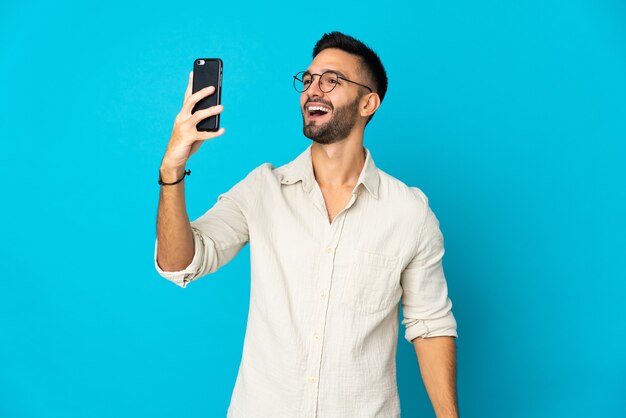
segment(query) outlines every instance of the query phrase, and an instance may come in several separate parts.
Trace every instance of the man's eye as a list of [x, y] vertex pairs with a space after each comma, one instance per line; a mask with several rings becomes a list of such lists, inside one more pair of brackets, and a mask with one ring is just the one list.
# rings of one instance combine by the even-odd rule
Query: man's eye
[[311, 81], [310, 79], [304, 79], [303, 82], [304, 85], [309, 85]]
[[336, 79], [331, 79], [330, 78], [329, 83], [333, 84], [337, 84], [338, 82], [338, 80]]

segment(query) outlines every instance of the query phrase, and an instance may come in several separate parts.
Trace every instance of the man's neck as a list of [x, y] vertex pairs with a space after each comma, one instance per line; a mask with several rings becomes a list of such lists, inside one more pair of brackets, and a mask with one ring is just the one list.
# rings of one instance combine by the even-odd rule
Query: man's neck
[[313, 143], [311, 153], [314, 174], [320, 188], [331, 190], [349, 189], [353, 189], [357, 182], [365, 162], [365, 150], [362, 144], [362, 137], [360, 138], [347, 138], [344, 140], [330, 144], [325, 144]]

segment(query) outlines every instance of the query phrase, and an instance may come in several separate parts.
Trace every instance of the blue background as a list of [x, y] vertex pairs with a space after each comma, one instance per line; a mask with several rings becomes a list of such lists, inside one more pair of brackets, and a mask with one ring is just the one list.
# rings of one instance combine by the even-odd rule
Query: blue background
[[[224, 136], [204, 144], [187, 165], [194, 173], [186, 180], [188, 213], [194, 220], [215, 203], [216, 197], [264, 161], [282, 166], [311, 143], [302, 134], [297, 94], [292, 90], [291, 75], [309, 65], [313, 43], [326, 31], [341, 30], [365, 41], [382, 56], [391, 84], [381, 109], [366, 130], [365, 144], [381, 169], [428, 194], [446, 240], [444, 264], [458, 329], [458, 389], [462, 417], [626, 417], [625, 252], [626, 4], [622, 1], [452, 1], [404, 3], [376, 2], [170, 2], [12, 2], [0, 5], [0, 191], [0, 417], [224, 417], [239, 366], [247, 316], [250, 274], [248, 245], [230, 264], [183, 290], [157, 275], [153, 265], [159, 165], [180, 106], [194, 58], [212, 55], [224, 59]], [[398, 380], [403, 417], [434, 417], [412, 348], [399, 333]]]

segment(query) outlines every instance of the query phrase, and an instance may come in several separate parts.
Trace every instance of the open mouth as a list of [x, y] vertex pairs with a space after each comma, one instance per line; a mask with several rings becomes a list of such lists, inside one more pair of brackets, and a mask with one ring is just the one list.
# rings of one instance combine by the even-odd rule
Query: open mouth
[[331, 112], [330, 108], [324, 105], [315, 104], [311, 104], [306, 106], [306, 114], [308, 115], [308, 119], [313, 120], [320, 119]]

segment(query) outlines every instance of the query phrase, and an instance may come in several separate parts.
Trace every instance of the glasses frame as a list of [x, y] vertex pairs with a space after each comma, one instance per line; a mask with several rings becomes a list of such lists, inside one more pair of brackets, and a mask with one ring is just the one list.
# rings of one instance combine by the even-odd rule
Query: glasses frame
[[[293, 82], [295, 90], [300, 93], [304, 93], [313, 83], [313, 79], [315, 75], [319, 76], [318, 81], [318, 86], [320, 90], [325, 93], [329, 93], [334, 90], [337, 85], [338, 84], [334, 84], [332, 88], [328, 91], [323, 91], [321, 84], [321, 80], [324, 75], [328, 73], [334, 74], [337, 78], [366, 88], [373, 94], [373, 89], [365, 85], [348, 79], [340, 75], [336, 71], [328, 70], [321, 74], [315, 73], [311, 73], [307, 71], [301, 71], [294, 75], [293, 76]], [[306, 74], [311, 75], [311, 83], [305, 88], [301, 91], [296, 88], [296, 81], [303, 83], [302, 77]]]

